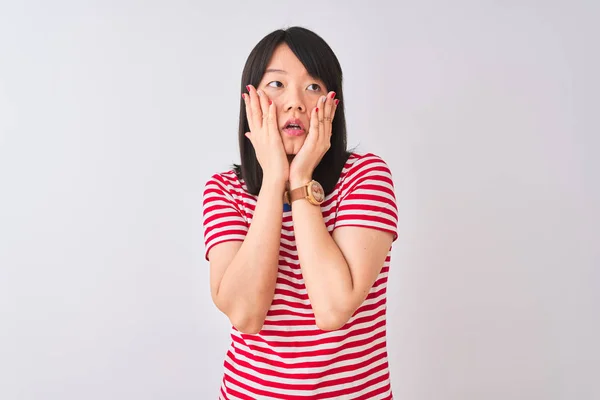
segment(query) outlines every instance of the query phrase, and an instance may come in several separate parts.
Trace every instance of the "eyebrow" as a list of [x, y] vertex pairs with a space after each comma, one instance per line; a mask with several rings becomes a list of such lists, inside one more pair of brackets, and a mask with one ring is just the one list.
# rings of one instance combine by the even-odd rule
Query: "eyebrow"
[[272, 69], [268, 69], [264, 72], [267, 73], [280, 73], [287, 74], [287, 72], [283, 70], [279, 69], [274, 69], [270, 68]]

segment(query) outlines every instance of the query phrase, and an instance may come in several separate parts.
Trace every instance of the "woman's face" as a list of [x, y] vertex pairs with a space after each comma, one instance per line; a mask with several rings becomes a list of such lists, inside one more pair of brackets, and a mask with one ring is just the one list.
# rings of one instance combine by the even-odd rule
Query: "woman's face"
[[323, 82], [310, 76], [304, 66], [286, 44], [281, 44], [276, 48], [268, 65], [265, 73], [257, 88], [265, 92], [275, 105], [277, 113], [277, 120], [285, 151], [289, 155], [297, 154], [304, 142], [309, 129], [311, 112], [315, 108], [320, 97], [328, 94], [327, 89]]

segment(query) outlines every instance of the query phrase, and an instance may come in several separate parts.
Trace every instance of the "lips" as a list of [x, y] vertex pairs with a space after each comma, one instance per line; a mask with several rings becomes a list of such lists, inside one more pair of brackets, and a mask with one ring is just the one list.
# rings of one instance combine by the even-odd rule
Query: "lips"
[[306, 132], [305, 127], [301, 120], [297, 118], [290, 118], [283, 126], [282, 131], [287, 134], [291, 136], [298, 136], [302, 135]]

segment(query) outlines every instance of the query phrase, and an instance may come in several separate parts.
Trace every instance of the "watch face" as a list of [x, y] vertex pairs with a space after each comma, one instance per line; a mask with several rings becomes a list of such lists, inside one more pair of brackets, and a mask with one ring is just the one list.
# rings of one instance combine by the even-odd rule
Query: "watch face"
[[314, 180], [310, 186], [312, 195], [315, 200], [319, 203], [323, 202], [325, 197], [324, 191], [322, 185], [315, 181]]

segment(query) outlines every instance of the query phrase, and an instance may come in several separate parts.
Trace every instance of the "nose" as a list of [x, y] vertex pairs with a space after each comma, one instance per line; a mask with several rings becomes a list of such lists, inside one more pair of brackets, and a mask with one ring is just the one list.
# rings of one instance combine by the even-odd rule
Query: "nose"
[[305, 101], [301, 93], [299, 93], [299, 90], [289, 90], [286, 98], [284, 110], [289, 111], [293, 111], [297, 110], [302, 112], [306, 111]]

